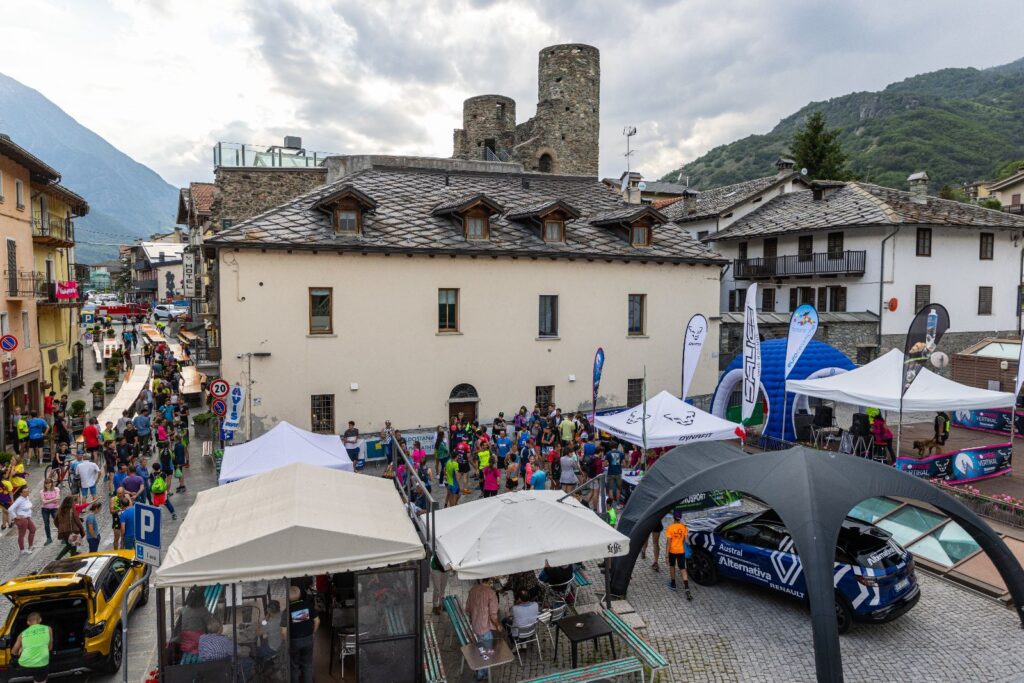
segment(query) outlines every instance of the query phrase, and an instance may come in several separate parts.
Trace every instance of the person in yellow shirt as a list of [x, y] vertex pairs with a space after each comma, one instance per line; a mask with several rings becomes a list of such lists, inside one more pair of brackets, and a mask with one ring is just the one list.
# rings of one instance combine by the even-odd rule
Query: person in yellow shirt
[[688, 542], [688, 528], [682, 521], [682, 511], [673, 511], [673, 522], [665, 529], [666, 547], [670, 572], [670, 580], [668, 584], [671, 590], [676, 591], [676, 567], [681, 571], [684, 590], [688, 601], [693, 599], [689, 587], [686, 565], [686, 559], [691, 552]]

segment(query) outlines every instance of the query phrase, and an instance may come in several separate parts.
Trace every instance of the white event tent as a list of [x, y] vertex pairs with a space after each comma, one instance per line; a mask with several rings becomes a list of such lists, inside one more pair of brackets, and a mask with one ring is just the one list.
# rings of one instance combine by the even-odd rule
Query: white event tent
[[218, 483], [224, 484], [256, 475], [292, 463], [302, 463], [339, 470], [353, 471], [353, 464], [339, 436], [331, 434], [318, 434], [306, 431], [286, 422], [280, 422], [268, 432], [246, 444], [226, 447]]
[[437, 553], [444, 568], [456, 571], [460, 579], [478, 579], [543, 568], [546, 561], [555, 566], [628, 554], [630, 539], [609, 525], [591, 510], [559, 490], [513, 491], [490, 498], [476, 500], [436, 511], [434, 515]]
[[200, 492], [155, 573], [156, 587], [185, 586], [266, 580], [370, 569], [425, 558], [425, 549], [391, 480], [295, 463], [228, 485]]
[[[885, 410], [898, 410], [900, 406], [900, 395], [903, 375], [904, 353], [898, 349], [894, 349], [868, 364], [848, 372], [820, 378], [801, 380], [787, 380], [786, 385], [787, 392], [859, 406], [870, 406]], [[959, 384], [923, 367], [903, 397], [903, 411], [968, 410], [1012, 405], [1015, 397], [1011, 393], [986, 390]]]
[[[648, 448], [675, 446], [693, 442], [739, 438], [743, 431], [739, 425], [701, 410], [683, 401], [665, 390], [646, 401], [646, 444]], [[624, 411], [610, 415], [597, 415], [595, 422], [596, 427], [618, 438], [634, 444], [643, 445], [643, 403]]]

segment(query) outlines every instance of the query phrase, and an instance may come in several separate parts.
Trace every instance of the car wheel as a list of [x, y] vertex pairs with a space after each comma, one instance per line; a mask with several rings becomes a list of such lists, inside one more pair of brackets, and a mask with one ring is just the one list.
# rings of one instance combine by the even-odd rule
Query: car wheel
[[835, 599], [835, 608], [837, 620], [838, 634], [845, 634], [852, 628], [854, 620], [853, 613], [843, 598], [837, 595]]
[[150, 588], [148, 582], [144, 584], [143, 583], [141, 595], [136, 603], [135, 607], [138, 608], [142, 607], [147, 604], [148, 600], [150, 596]]
[[716, 584], [718, 580], [717, 568], [713, 557], [707, 552], [703, 550], [694, 550], [691, 557], [687, 560], [687, 568], [689, 576], [699, 585], [706, 586], [711, 586]]
[[103, 668], [106, 673], [114, 674], [118, 672], [122, 666], [123, 654], [123, 643], [121, 625], [117, 624], [111, 638], [110, 652]]

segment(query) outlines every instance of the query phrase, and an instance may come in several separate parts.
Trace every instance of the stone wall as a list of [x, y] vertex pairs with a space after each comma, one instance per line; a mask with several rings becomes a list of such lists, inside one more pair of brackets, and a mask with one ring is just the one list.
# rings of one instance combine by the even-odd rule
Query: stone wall
[[[820, 324], [815, 338], [836, 348], [856, 363], [869, 362], [875, 358], [874, 347], [877, 340], [877, 323], [867, 322], [836, 322]], [[734, 323], [723, 323], [721, 327], [720, 344], [720, 368], [724, 368], [741, 351], [742, 337], [742, 324]], [[788, 335], [788, 324], [768, 325], [761, 324], [758, 331], [765, 339], [784, 338]], [[858, 354], [858, 350], [863, 348], [871, 350]], [[883, 352], [888, 351], [890, 347], [884, 347]]]
[[455, 130], [454, 149], [453, 157], [470, 160], [485, 160], [484, 146], [485, 140], [494, 140], [493, 151], [510, 152], [515, 143], [516, 111], [516, 104], [513, 99], [499, 95], [482, 95], [465, 100], [463, 106], [463, 129]]
[[222, 230], [225, 218], [234, 224], [282, 204], [325, 183], [327, 178], [327, 169], [323, 167], [307, 168], [247, 168], [223, 167], [215, 170], [215, 189], [211, 212], [212, 216], [211, 225], [213, 231]]

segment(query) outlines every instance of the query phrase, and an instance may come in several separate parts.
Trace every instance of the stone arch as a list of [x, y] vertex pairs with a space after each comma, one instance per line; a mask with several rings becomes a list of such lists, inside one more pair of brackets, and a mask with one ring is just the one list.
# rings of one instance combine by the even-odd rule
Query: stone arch
[[756, 496], [776, 511], [792, 536], [804, 569], [812, 623], [817, 680], [836, 683], [843, 680], [839, 638], [834, 608], [833, 564], [840, 526], [851, 509], [865, 499], [884, 496], [912, 499], [933, 505], [963, 527], [989, 557], [1010, 591], [1019, 618], [1024, 627], [1024, 570], [1001, 538], [970, 510], [929, 483], [889, 467], [860, 458], [801, 447], [767, 454], [749, 455], [733, 445], [721, 443], [699, 443], [676, 448], [659, 460], [636, 488], [620, 517], [619, 530], [630, 537], [630, 554], [612, 560], [611, 592], [625, 596], [639, 551], [659, 519], [680, 500], [691, 494], [718, 489], [734, 489]]
[[535, 163], [538, 171], [544, 173], [557, 173], [559, 165], [557, 156], [554, 150], [549, 147], [543, 147], [537, 150]]
[[447, 401], [448, 415], [449, 420], [460, 415], [471, 421], [478, 418], [478, 411], [480, 399], [479, 395], [476, 389], [472, 384], [464, 383], [459, 383], [451, 391]]
[[450, 401], [454, 401], [479, 400], [479, 396], [476, 389], [473, 385], [466, 383], [460, 383], [454, 387], [450, 393], [449, 398]]

